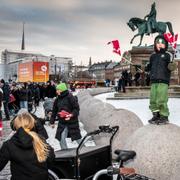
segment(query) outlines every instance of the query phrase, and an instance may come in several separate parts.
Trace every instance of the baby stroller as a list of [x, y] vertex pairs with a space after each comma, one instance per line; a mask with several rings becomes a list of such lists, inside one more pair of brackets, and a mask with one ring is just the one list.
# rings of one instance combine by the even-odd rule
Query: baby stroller
[[10, 94], [9, 99], [8, 106], [9, 110], [12, 115], [17, 114], [17, 113], [19, 110], [19, 108], [16, 104], [16, 99], [13, 94]]
[[54, 100], [53, 98], [45, 98], [45, 101], [43, 105], [45, 113], [45, 121], [49, 121], [51, 117], [53, 108]]

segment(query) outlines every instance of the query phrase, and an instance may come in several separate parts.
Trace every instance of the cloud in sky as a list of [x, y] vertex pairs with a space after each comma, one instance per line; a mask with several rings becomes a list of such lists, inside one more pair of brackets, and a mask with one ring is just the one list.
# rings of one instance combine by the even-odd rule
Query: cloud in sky
[[[142, 18], [149, 13], [153, 0], [110, 0], [90, 0], [39, 0], [1, 0], [0, 9], [0, 51], [7, 49], [13, 49], [18, 50], [21, 46], [22, 26], [22, 22], [25, 22], [25, 33], [26, 51], [35, 51], [47, 55], [63, 56], [72, 57], [74, 61], [79, 64], [82, 62], [87, 65], [90, 55], [93, 62], [98, 61], [108, 60], [110, 59], [118, 61], [119, 57], [111, 52], [111, 48], [105, 44], [110, 40], [119, 39], [123, 51], [131, 48], [130, 41], [134, 34], [126, 24], [131, 17], [137, 17]], [[156, 0], [157, 18], [158, 21], [168, 21], [172, 22], [175, 33], [179, 31], [180, 25], [178, 17], [180, 2], [176, 0]], [[152, 44], [154, 36], [146, 36], [143, 41], [143, 44]], [[134, 40], [134, 45], [138, 44], [139, 38]]]

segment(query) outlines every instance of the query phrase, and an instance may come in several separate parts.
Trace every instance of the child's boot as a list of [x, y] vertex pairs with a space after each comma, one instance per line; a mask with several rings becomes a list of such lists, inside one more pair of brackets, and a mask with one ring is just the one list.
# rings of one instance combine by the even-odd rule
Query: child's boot
[[168, 116], [164, 116], [160, 115], [160, 117], [158, 121], [158, 124], [165, 124], [169, 123], [169, 121]]
[[153, 116], [148, 122], [151, 124], [157, 124], [157, 120], [158, 121], [160, 117], [159, 112], [153, 112]]

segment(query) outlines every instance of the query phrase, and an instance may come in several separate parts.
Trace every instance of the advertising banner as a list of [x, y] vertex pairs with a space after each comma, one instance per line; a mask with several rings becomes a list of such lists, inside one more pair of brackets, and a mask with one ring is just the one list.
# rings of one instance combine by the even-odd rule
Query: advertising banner
[[33, 81], [36, 82], [45, 82], [49, 80], [49, 63], [47, 62], [33, 62], [33, 70], [34, 68], [33, 74], [34, 78], [33, 76]]
[[18, 71], [18, 81], [21, 82], [26, 82], [31, 81], [32, 83], [33, 79], [33, 66], [32, 62], [26, 62], [28, 63], [23, 63], [19, 64]]
[[33, 82], [45, 82], [49, 80], [49, 63], [47, 62], [33, 62]]
[[23, 63], [19, 64], [18, 71], [18, 81], [21, 82], [29, 82], [27, 81], [34, 82], [47, 82], [49, 79], [49, 63], [47, 62], [26, 62], [28, 63]]

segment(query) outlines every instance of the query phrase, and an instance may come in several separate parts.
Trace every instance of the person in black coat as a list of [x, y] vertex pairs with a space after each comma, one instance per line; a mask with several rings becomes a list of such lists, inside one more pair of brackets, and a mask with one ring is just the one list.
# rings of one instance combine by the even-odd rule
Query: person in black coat
[[40, 90], [38, 84], [34, 84], [34, 97], [35, 105], [38, 106], [39, 106], [40, 96]]
[[47, 83], [47, 86], [45, 90], [45, 97], [52, 98], [56, 97], [56, 89], [55, 85], [53, 85], [49, 80]]
[[[68, 134], [72, 141], [75, 140], [80, 140], [81, 138], [78, 119], [79, 111], [79, 105], [77, 99], [70, 93], [69, 92], [65, 83], [58, 84], [56, 88], [58, 96], [55, 100], [53, 107], [52, 115], [50, 120], [50, 124], [54, 127], [54, 123], [57, 116], [59, 121], [58, 124], [58, 126], [56, 134], [56, 138], [60, 141], [61, 149], [67, 149], [66, 139]], [[63, 116], [63, 112], [65, 112], [65, 113]]]
[[0, 150], [0, 171], [4, 168], [6, 164], [10, 161], [10, 165], [11, 173], [12, 175], [11, 180], [48, 180], [48, 169], [52, 164], [53, 161], [55, 157], [53, 149], [42, 139], [38, 136], [38, 134], [31, 130], [34, 128], [35, 121], [33, 117], [28, 113], [24, 113], [22, 114], [17, 116], [15, 120], [14, 125], [16, 132], [12, 137], [12, 138], [3, 143], [3, 144]]
[[1, 89], [2, 87], [3, 93], [3, 102], [4, 110], [6, 118], [6, 119], [3, 120], [10, 120], [10, 114], [8, 106], [10, 93], [10, 88], [8, 84], [8, 83], [5, 82], [4, 79], [1, 79], [0, 84]]
[[22, 84], [20, 89], [19, 90], [18, 94], [20, 102], [20, 108], [24, 108], [28, 109], [28, 96], [29, 92], [28, 88], [27, 83], [23, 83], [25, 84]]

